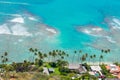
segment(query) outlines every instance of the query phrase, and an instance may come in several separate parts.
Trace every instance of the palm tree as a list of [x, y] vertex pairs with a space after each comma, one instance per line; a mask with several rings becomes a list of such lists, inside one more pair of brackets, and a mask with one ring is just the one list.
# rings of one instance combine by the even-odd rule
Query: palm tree
[[88, 53], [87, 54], [86, 52], [85, 57], [88, 57]]
[[67, 56], [69, 55], [67, 54], [63, 51], [62, 51], [61, 55], [61, 59], [63, 59]]
[[[34, 55], [38, 54], [36, 53], [37, 49], [34, 50], [33, 48], [29, 48], [29, 50], [33, 54], [34, 53]], [[33, 57], [32, 57], [32, 62], [34, 62], [34, 56], [32, 55]], [[34, 52], [35, 52], [35, 53]]]
[[39, 50], [38, 55], [39, 59], [42, 60], [43, 59], [43, 55]]
[[47, 54], [45, 52], [44, 57], [47, 57]]
[[61, 50], [57, 51], [61, 53]]
[[[88, 53], [85, 54], [86, 60], [88, 58]], [[87, 62], [88, 61], [86, 61], [86, 62]]]
[[74, 53], [77, 53], [77, 51], [74, 51]]
[[69, 54], [66, 54], [67, 57], [69, 57]]
[[50, 60], [48, 61], [51, 61], [50, 57], [52, 56], [52, 52], [49, 52], [49, 58]]
[[94, 60], [94, 64], [95, 62], [96, 55], [94, 54], [93, 56]]
[[104, 53], [104, 50], [102, 48], [101, 52]]
[[93, 57], [94, 56], [90, 55], [91, 63], [93, 58]]
[[35, 52], [34, 55], [37, 56], [37, 52]]
[[1, 59], [4, 57], [2, 54]]
[[6, 52], [5, 51], [4, 56], [7, 56], [9, 54]]
[[8, 53], [7, 52], [3, 52], [5, 53], [1, 56], [1, 61], [3, 65], [4, 63], [4, 67], [3, 67], [5, 71], [5, 77], [6, 79], [6, 75], [8, 70], [6, 63], [7, 61], [8, 63], [8, 58], [7, 57]]
[[93, 57], [96, 58], [96, 55], [94, 53]]
[[64, 59], [64, 56], [61, 56], [61, 59]]
[[82, 65], [85, 60], [86, 62], [86, 56], [84, 55], [83, 54], [81, 58], [80, 58], [82, 62]]
[[35, 48], [34, 51], [37, 52], [38, 50], [39, 49]]
[[58, 48], [56, 51], [57, 52], [59, 52]]
[[111, 50], [110, 49], [106, 50], [108, 51], [109, 54]]
[[8, 58], [7, 57], [8, 53], [7, 52], [3, 52], [5, 53], [1, 56], [1, 60], [3, 64], [7, 62], [8, 62]]
[[42, 57], [47, 58], [47, 54], [46, 53], [42, 55], [44, 56]]
[[103, 51], [106, 53], [108, 53], [108, 50]]
[[63, 51], [62, 50], [62, 55], [66, 55], [67, 54]]
[[108, 49], [104, 50], [104, 52], [105, 54], [110, 53], [111, 50], [109, 49]]
[[80, 61], [79, 57], [80, 59], [80, 55], [82, 52], [82, 50], [79, 50], [78, 57], [78, 62]]
[[69, 57], [69, 54], [66, 54], [67, 60], [66, 58], [66, 62]]
[[73, 60], [72, 58], [72, 63], [73, 63], [75, 56], [77, 52], [78, 51], [74, 51]]
[[33, 64], [37, 64], [39, 59], [37, 58], [35, 58], [35, 63]]
[[60, 59], [62, 55], [61, 52], [56, 53], [58, 54], [58, 59]]
[[103, 55], [100, 55], [99, 59], [100, 57], [100, 61], [99, 64], [103, 58]]
[[30, 48], [29, 50], [30, 52], [34, 52], [33, 48]]
[[8, 60], [8, 58], [5, 58], [5, 62], [9, 61]]
[[55, 58], [57, 55], [55, 51], [56, 50], [53, 50], [52, 55], [54, 59], [55, 62]]

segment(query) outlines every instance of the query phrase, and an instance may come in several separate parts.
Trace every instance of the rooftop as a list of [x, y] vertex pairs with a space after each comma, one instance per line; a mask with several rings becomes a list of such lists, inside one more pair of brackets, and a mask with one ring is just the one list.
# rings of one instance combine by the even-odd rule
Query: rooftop
[[43, 69], [43, 73], [47, 74], [48, 76], [49, 74], [49, 72], [47, 68], [45, 66]]
[[78, 64], [69, 64], [68, 68], [71, 69], [79, 69], [80, 65]]
[[108, 66], [107, 64], [106, 69], [110, 70], [110, 74], [111, 73], [115, 76], [117, 76], [120, 80], [120, 67], [112, 64], [109, 65]]
[[100, 66], [90, 66], [93, 72], [94, 71], [101, 71], [101, 70]]
[[110, 70], [111, 73], [118, 72], [120, 72], [120, 67], [112, 64], [108, 65], [105, 67], [109, 70]]
[[47, 69], [51, 72], [54, 72], [54, 69], [52, 68]]

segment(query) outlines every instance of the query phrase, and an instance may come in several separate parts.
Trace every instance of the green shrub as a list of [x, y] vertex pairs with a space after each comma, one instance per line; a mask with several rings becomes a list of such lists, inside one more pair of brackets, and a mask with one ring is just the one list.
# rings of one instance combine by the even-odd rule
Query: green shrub
[[118, 66], [120, 66], [120, 64], [117, 62], [113, 63]]
[[43, 59], [42, 61], [41, 59], [36, 62], [36, 63], [38, 66], [42, 66], [43, 64]]
[[61, 72], [61, 75], [67, 76], [67, 73], [65, 72]]
[[68, 68], [62, 67], [60, 67], [59, 70], [60, 72], [64, 72], [69, 73], [70, 72]]
[[38, 70], [39, 72], [43, 72], [43, 68], [41, 67], [39, 67]]
[[51, 62], [48, 64], [52, 67], [56, 68], [57, 67], [57, 63], [55, 62]]
[[89, 71], [90, 71], [91, 68], [90, 67], [86, 62], [85, 64], [84, 62], [83, 67], [84, 65], [88, 72]]
[[102, 65], [100, 65], [102, 70], [100, 71], [105, 75], [109, 75], [109, 73], [110, 75], [109, 70], [108, 71], [103, 63]]
[[62, 76], [61, 79], [62, 80], [71, 80], [71, 78], [66, 76]]
[[67, 61], [59, 60], [57, 62], [57, 66], [62, 67], [69, 65], [68, 64], [68, 62]]

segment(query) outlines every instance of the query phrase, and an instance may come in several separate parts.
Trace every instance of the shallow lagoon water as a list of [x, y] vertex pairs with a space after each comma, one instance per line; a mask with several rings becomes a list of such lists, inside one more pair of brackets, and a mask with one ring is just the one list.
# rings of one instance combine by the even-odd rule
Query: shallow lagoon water
[[[10, 57], [14, 57], [15, 60], [20, 61], [24, 59], [25, 57], [27, 60], [30, 55], [28, 49], [31, 47], [36, 48], [36, 47], [45, 52], [55, 49], [61, 49], [66, 51], [70, 54], [71, 58], [74, 54], [74, 50], [83, 50], [83, 53], [86, 53], [100, 55], [101, 53], [100, 49], [101, 50], [102, 48], [106, 49], [109, 48], [111, 49], [111, 53], [109, 55], [105, 56], [105, 61], [119, 61], [119, 48], [119, 44], [113, 43], [110, 42], [119, 42], [119, 35], [118, 35], [120, 31], [110, 31], [109, 33], [109, 27], [114, 26], [114, 25], [109, 24], [113, 22], [116, 26], [114, 27], [120, 27], [119, 22], [117, 23], [111, 20], [115, 19], [119, 20], [120, 14], [119, 7], [120, 9], [120, 1], [118, 0], [89, 0], [91, 1], [85, 0], [35, 0], [37, 1], [29, 0], [20, 0], [22, 1], [14, 0], [0, 0], [0, 33], [1, 38], [0, 43], [0, 47], [1, 47], [0, 51], [2, 54], [5, 50], [6, 51], [8, 52]], [[90, 32], [93, 27], [99, 27], [106, 30], [104, 34], [95, 29], [93, 30], [91, 35], [87, 33], [84, 32], [84, 29], [88, 29]], [[111, 59], [113, 55], [114, 53], [114, 56], [118, 58], [114, 59]], [[98, 37], [100, 35], [105, 36], [109, 36], [107, 37]], [[93, 36], [97, 32], [98, 36]], [[111, 36], [107, 35], [109, 34], [114, 34]], [[83, 29], [79, 30], [78, 29], [82, 27], [82, 28]], [[23, 20], [22, 23], [19, 21]]]

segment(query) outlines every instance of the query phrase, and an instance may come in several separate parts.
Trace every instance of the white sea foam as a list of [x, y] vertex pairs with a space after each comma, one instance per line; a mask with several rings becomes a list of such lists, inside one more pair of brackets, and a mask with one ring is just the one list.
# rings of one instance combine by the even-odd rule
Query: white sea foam
[[98, 27], [96, 28], [92, 28], [93, 31], [97, 31], [98, 32], [103, 30], [103, 29]]
[[114, 29], [120, 29], [120, 27], [117, 27], [119, 26], [114, 23], [111, 23], [111, 28]]
[[116, 18], [113, 18], [108, 21], [107, 22], [108, 26], [109, 24], [110, 29], [117, 29], [115, 30], [120, 29], [120, 20]]
[[55, 34], [57, 33], [55, 29], [50, 28], [46, 28], [46, 30]]
[[89, 34], [92, 32], [86, 29], [84, 29], [83, 32]]
[[27, 3], [15, 2], [4, 1], [0, 1], [1, 4], [10, 4], [23, 5], [31, 5]]
[[112, 43], [116, 43], [117, 42], [113, 40], [112, 37], [108, 36], [105, 36], [105, 39], [106, 37], [108, 41]]
[[17, 24], [11, 27], [12, 33], [12, 35], [23, 36], [32, 36], [32, 34], [28, 32], [26, 28], [19, 24]]
[[[5, 17], [9, 20], [5, 21], [6, 22], [1, 25], [0, 23], [0, 37], [2, 37], [0, 43], [2, 47], [2, 49], [7, 50], [5, 49], [9, 48], [9, 53], [16, 53], [16, 52], [18, 53], [14, 56], [18, 55], [17, 56], [21, 55], [21, 53], [26, 53], [26, 51], [23, 51], [23, 47], [24, 48], [28, 49], [30, 46], [34, 48], [39, 47], [37, 48], [41, 48], [40, 44], [41, 46], [42, 44], [44, 48], [48, 50], [49, 48], [49, 50], [53, 48], [54, 47], [56, 47], [59, 43], [58, 38], [53, 34], [57, 33], [57, 30], [53, 28], [48, 26], [41, 22], [40, 24], [38, 21], [33, 21], [38, 18], [35, 17], [34, 19], [34, 16], [25, 14], [20, 15], [22, 16], [16, 16], [14, 17], [10, 15], [12, 19], [7, 18], [8, 17], [10, 16], [7, 16]], [[53, 45], [55, 46], [51, 46], [51, 44]], [[2, 35], [5, 34], [7, 35]], [[11, 46], [13, 47], [8, 47]], [[6, 42], [7, 42], [6, 44], [5, 42]], [[4, 46], [4, 42], [5, 44]]]
[[88, 27], [79, 27], [78, 29], [79, 31], [89, 35], [94, 36], [101, 37], [107, 35], [107, 31], [106, 33], [102, 28], [98, 27], [90, 26], [86, 26]]
[[94, 42], [89, 46], [99, 49], [107, 48], [111, 49], [111, 51], [115, 50], [116, 52], [113, 53], [119, 53], [120, 48], [119, 50], [120, 44], [120, 36], [119, 38], [120, 34], [119, 36], [120, 32], [120, 20], [114, 17], [112, 18], [108, 18], [106, 22], [108, 26], [109, 30], [110, 31], [105, 31], [109, 34], [104, 35], [103, 37], [99, 37], [99, 38], [94, 41], [96, 42]]
[[37, 19], [33, 17], [28, 17], [29, 20], [37, 21]]
[[[104, 31], [102, 28], [98, 27], [83, 27], [82, 32], [83, 32], [92, 36], [97, 36], [98, 37], [105, 38], [110, 42], [112, 43], [116, 43], [117, 42], [113, 40], [112, 37], [108, 36], [109, 32]], [[115, 28], [115, 25], [114, 26]], [[112, 27], [113, 27], [113, 26], [112, 25]]]
[[112, 19], [113, 21], [114, 22], [120, 26], [120, 20], [119, 20], [115, 18]]
[[[10, 35], [23, 36], [32, 36], [32, 34], [28, 32], [26, 28], [19, 24], [11, 25], [13, 26], [9, 29], [7, 24], [2, 24], [4, 25], [0, 25], [0, 34], [6, 34]], [[11, 28], [11, 32], [10, 30]]]
[[11, 34], [9, 28], [8, 30], [7, 24], [2, 24], [4, 25], [0, 25], [0, 34]]
[[[1, 30], [0, 34], [1, 33], [2, 34], [8, 34], [18, 36], [34, 36], [32, 35], [39, 36], [47, 36], [45, 37], [49, 36], [53, 36], [52, 35], [57, 33], [57, 31], [55, 29], [48, 26], [44, 24], [40, 23], [39, 22], [37, 27], [32, 26], [28, 25], [30, 26], [26, 25], [25, 23], [27, 22], [24, 20], [28, 20], [28, 18], [32, 20], [37, 20], [33, 17], [29, 16], [26, 17], [26, 15], [24, 18], [22, 16], [16, 17], [8, 21], [10, 22], [5, 24], [7, 25], [2, 25], [0, 26], [5, 26], [0, 28]], [[35, 31], [32, 30], [28, 27], [31, 26], [29, 27], [34, 27]], [[28, 30], [29, 28], [29, 32]]]
[[19, 23], [24, 23], [24, 18], [22, 17], [17, 17], [11, 20], [10, 21], [10, 22]]

